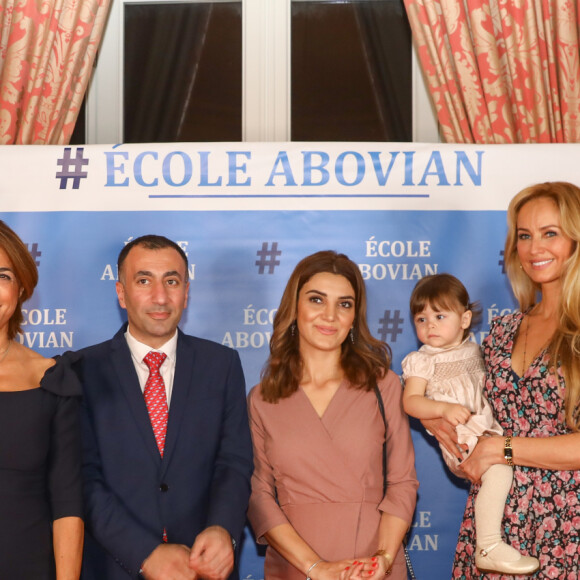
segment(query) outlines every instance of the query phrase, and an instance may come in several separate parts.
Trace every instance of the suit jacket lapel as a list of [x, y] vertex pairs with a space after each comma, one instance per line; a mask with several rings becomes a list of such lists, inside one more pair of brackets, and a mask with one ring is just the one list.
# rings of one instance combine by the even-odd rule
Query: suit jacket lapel
[[195, 353], [190, 342], [189, 338], [178, 329], [178, 339], [176, 353], [176, 365], [171, 400], [170, 404], [168, 425], [163, 463], [165, 469], [166, 468], [177, 443], [180, 431], [180, 427], [183, 420], [187, 401], [193, 382], [195, 358]]
[[154, 461], [160, 465], [161, 459], [142, 392], [139, 383], [130, 351], [124, 336], [126, 325], [113, 338], [111, 344], [111, 360], [116, 373], [120, 389], [126, 400], [141, 436]]

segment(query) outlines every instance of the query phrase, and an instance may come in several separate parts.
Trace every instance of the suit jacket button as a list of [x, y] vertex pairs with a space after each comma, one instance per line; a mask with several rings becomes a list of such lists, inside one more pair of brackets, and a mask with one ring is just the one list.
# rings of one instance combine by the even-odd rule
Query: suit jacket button
[[169, 486], [165, 483], [161, 483], [159, 487], [160, 491], [163, 492], [167, 492], [169, 490]]

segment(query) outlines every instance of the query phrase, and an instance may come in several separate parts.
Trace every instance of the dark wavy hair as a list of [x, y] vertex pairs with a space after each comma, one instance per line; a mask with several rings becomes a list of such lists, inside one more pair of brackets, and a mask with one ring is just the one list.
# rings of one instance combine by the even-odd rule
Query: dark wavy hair
[[8, 326], [8, 337], [11, 341], [21, 330], [21, 326], [23, 321], [22, 304], [31, 297], [38, 282], [38, 270], [34, 259], [31, 255], [26, 246], [15, 232], [7, 225], [2, 221], [0, 221], [0, 246], [7, 255], [11, 262], [13, 271], [20, 290], [16, 308], [9, 321]]
[[355, 296], [355, 316], [353, 326], [354, 342], [348, 336], [343, 343], [340, 362], [347, 379], [356, 388], [372, 391], [378, 379], [384, 377], [390, 367], [391, 353], [389, 346], [373, 337], [368, 328], [366, 317], [367, 306], [365, 285], [358, 266], [345, 255], [332, 251], [320, 251], [305, 258], [298, 263], [288, 281], [273, 323], [273, 332], [270, 342], [270, 355], [261, 373], [261, 392], [263, 400], [274, 403], [293, 394], [298, 388], [303, 372], [303, 362], [300, 354], [298, 333], [292, 334], [291, 328], [297, 317], [297, 305], [299, 293], [305, 283], [318, 273], [331, 273], [345, 277], [352, 286]]

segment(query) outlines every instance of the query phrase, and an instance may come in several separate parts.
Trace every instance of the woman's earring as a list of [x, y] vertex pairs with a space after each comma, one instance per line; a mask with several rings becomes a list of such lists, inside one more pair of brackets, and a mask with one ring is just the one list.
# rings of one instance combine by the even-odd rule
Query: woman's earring
[[290, 330], [291, 328], [291, 336], [294, 337], [296, 332], [296, 322], [293, 322], [291, 325]]
[[355, 339], [353, 329], [353, 327], [351, 327], [350, 332], [349, 331], [351, 343], [353, 343], [354, 345]]

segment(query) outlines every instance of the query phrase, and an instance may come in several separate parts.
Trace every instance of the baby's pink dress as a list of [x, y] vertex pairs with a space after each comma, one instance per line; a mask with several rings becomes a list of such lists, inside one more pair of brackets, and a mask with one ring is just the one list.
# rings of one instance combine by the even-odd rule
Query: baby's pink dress
[[[418, 377], [427, 380], [426, 396], [432, 400], [460, 404], [471, 410], [472, 415], [467, 423], [456, 427], [459, 443], [468, 445], [469, 449], [468, 454], [472, 452], [480, 436], [486, 433], [502, 435], [503, 431], [493, 416], [492, 408], [482, 392], [485, 379], [485, 370], [479, 345], [467, 339], [459, 345], [446, 349], [424, 345], [417, 351], [411, 353], [402, 361], [403, 378]], [[441, 446], [444, 460], [453, 473], [462, 477], [466, 477], [457, 471], [458, 460]]]

